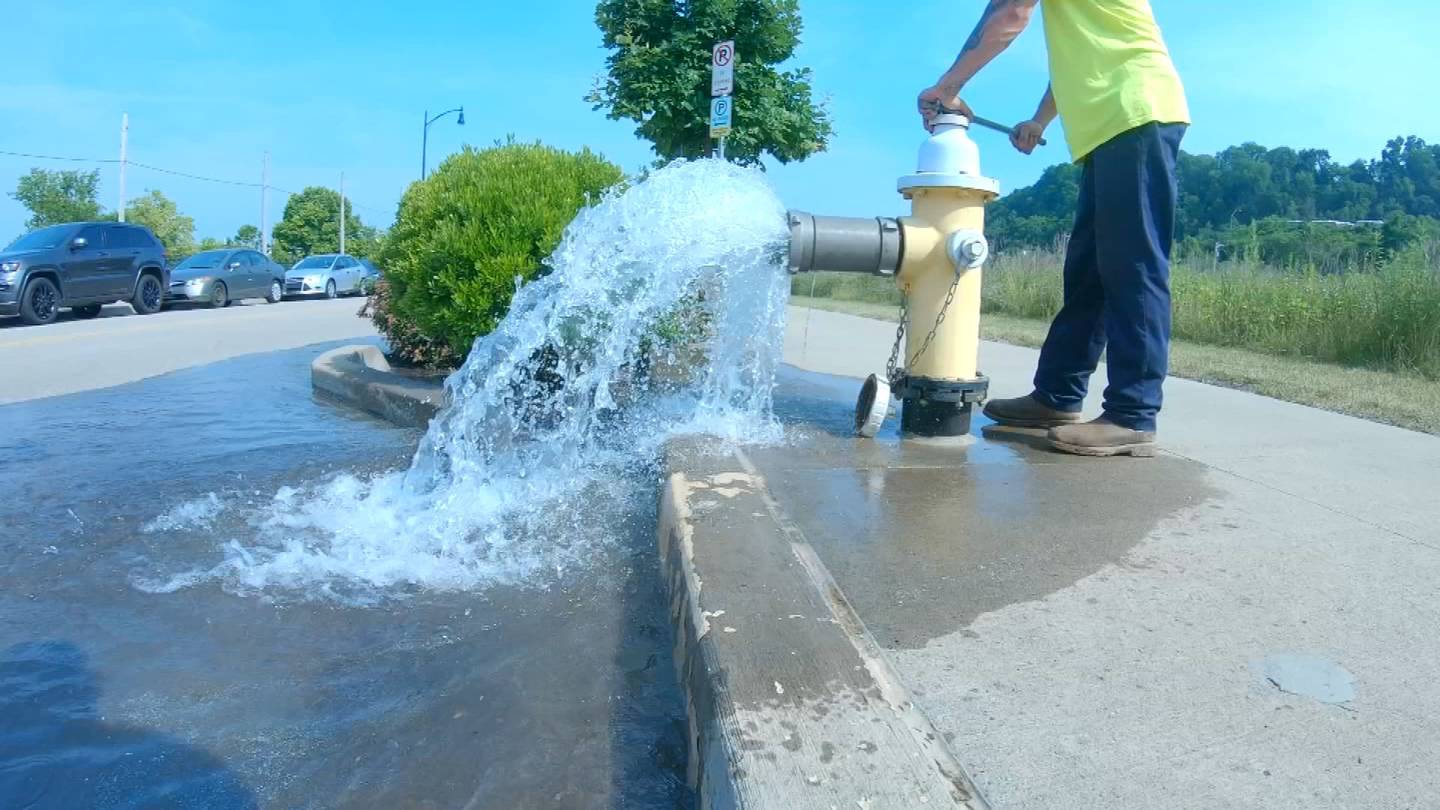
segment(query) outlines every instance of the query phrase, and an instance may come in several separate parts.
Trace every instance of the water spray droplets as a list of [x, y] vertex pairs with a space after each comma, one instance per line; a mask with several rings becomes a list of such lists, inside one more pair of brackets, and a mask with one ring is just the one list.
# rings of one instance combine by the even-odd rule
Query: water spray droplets
[[690, 433], [714, 434], [739, 442], [774, 440], [781, 432], [770, 411], [774, 376], [780, 361], [788, 280], [778, 259], [787, 234], [783, 207], [760, 173], [714, 160], [674, 164], [580, 212], [549, 261], [550, 273], [519, 287], [509, 315], [495, 332], [477, 341], [465, 365], [446, 382], [454, 404], [432, 422], [409, 469], [368, 479], [347, 475], [281, 493], [250, 518], [255, 539], [224, 547], [225, 561], [206, 572], [188, 572], [152, 589], [166, 591], [216, 577], [241, 592], [287, 590], [310, 596], [372, 598], [408, 588], [452, 590], [540, 580], [583, 568], [595, 544], [609, 542], [625, 520], [624, 506], [654, 495], [647, 471], [667, 437]]

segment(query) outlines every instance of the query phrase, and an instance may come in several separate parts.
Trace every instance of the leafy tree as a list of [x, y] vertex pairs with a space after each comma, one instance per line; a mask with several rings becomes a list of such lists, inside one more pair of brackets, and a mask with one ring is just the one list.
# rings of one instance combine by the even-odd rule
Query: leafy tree
[[1440, 242], [1440, 220], [1430, 217], [1402, 214], [1395, 214], [1386, 220], [1381, 230], [1381, 245], [1393, 255], [1400, 252], [1413, 245], [1422, 245]]
[[26, 224], [28, 230], [62, 223], [95, 220], [101, 216], [101, 208], [97, 200], [99, 171], [31, 169], [29, 173], [19, 179], [16, 189], [11, 195], [32, 213]]
[[195, 253], [194, 220], [180, 213], [175, 203], [156, 190], [151, 190], [145, 195], [128, 202], [126, 206], [126, 221], [148, 227], [165, 247], [173, 262]]
[[196, 247], [196, 253], [211, 250], [215, 250], [227, 247], [228, 243], [217, 238], [211, 237], [204, 237]]
[[[1433, 241], [1431, 225], [1440, 229], [1440, 147], [1413, 137], [1390, 140], [1377, 160], [1338, 165], [1324, 149], [1267, 148], [1250, 142], [1211, 155], [1181, 154], [1178, 162], [1179, 202], [1176, 231], [1184, 252], [1214, 253], [1216, 242], [1229, 246], [1227, 254], [1284, 264], [1330, 267], [1339, 257], [1362, 264], [1401, 252], [1410, 245]], [[1035, 185], [1011, 193], [991, 206], [989, 216], [991, 236], [1001, 248], [1021, 246], [1050, 247], [1072, 222], [1080, 168], [1069, 164], [1048, 168]], [[1307, 225], [1315, 219], [1364, 224], [1355, 228], [1330, 224]]]
[[246, 224], [241, 226], [230, 240], [230, 244], [258, 250], [261, 248], [259, 229], [253, 225]]
[[[279, 261], [295, 261], [307, 255], [339, 252], [339, 231], [340, 195], [332, 189], [311, 185], [288, 199], [282, 218], [275, 226], [272, 233], [273, 251]], [[364, 225], [347, 199], [346, 204], [346, 253], [360, 257], [370, 257], [377, 247], [378, 235], [374, 229]]]
[[793, 57], [802, 29], [798, 0], [600, 0], [595, 13], [605, 47], [612, 51], [607, 60], [608, 73], [586, 98], [613, 120], [635, 120], [637, 135], [651, 142], [661, 159], [702, 157], [712, 148], [709, 136], [711, 53], [714, 43], [732, 38], [737, 43], [734, 131], [727, 140], [727, 157], [743, 164], [755, 164], [764, 153], [783, 163], [802, 160], [825, 149], [833, 132], [829, 112], [814, 101], [809, 69], [781, 70], [777, 67]]

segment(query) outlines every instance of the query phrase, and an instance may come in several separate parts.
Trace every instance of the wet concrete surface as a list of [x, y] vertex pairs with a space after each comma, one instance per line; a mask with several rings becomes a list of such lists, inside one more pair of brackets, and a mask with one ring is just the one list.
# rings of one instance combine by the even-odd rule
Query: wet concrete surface
[[[1439, 486], [1440, 448], [1435, 439], [1237, 392], [1171, 380], [1159, 459], [1082, 459], [1047, 452], [1036, 435], [978, 425], [966, 444], [864, 442], [848, 438], [857, 380], [790, 373], [777, 391], [777, 409], [789, 424], [791, 447], [748, 451], [779, 502], [838, 581], [927, 715], [944, 734], [993, 806], [1009, 808], [1115, 807], [1428, 808], [1440, 790], [1433, 764], [1440, 704], [1432, 663], [1440, 654], [1440, 539], [1430, 518], [1437, 500], [1415, 496]], [[849, 334], [883, 339], [891, 327], [816, 320], [809, 340], [830, 367], [860, 375], [872, 369], [845, 359], [866, 352]], [[1000, 391], [1020, 390], [1034, 369], [1035, 352], [987, 345], [985, 367]]]
[[963, 629], [978, 616], [1017, 602], [1039, 599], [1123, 559], [1161, 520], [1210, 497], [1202, 466], [1182, 459], [1115, 459], [1103, 464], [1054, 452], [1044, 446], [1043, 431], [1000, 428], [978, 413], [975, 420], [982, 437], [959, 441], [900, 441], [893, 418], [875, 441], [847, 437], [850, 407], [842, 395], [854, 386], [851, 382], [795, 371], [786, 377], [779, 412], [793, 422], [787, 447], [748, 450], [780, 504], [806, 534], [880, 643], [893, 648], [922, 648], [930, 639]]
[[310, 394], [309, 364], [326, 346], [249, 356], [113, 388], [0, 407], [0, 662], [0, 807], [87, 808], [158, 806], [214, 809], [366, 807], [685, 808], [683, 705], [669, 660], [672, 645], [654, 554], [655, 478], [640, 475], [633, 499], [600, 515], [616, 541], [594, 552], [591, 567], [538, 584], [453, 593], [401, 592], [361, 604], [288, 592], [237, 595], [213, 582], [166, 593], [145, 593], [135, 584], [220, 560], [225, 541], [254, 531], [242, 508], [179, 531], [149, 532], [143, 526], [177, 504], [193, 501], [262, 506], [280, 488], [344, 471], [377, 471], [407, 464], [418, 435], [316, 400]]

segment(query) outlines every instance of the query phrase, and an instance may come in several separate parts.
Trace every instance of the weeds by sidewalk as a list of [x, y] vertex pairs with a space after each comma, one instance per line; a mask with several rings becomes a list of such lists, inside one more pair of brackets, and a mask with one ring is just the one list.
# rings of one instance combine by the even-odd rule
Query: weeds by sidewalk
[[[1404, 252], [1382, 268], [1327, 274], [1303, 270], [1287, 270], [1240, 262], [1227, 262], [1216, 267], [1179, 263], [1172, 269], [1173, 336], [1193, 343], [1229, 347], [1281, 357], [1412, 375], [1440, 382], [1440, 260], [1418, 249]], [[995, 257], [984, 273], [983, 312], [1049, 322], [1062, 302], [1062, 257], [1057, 253], [1036, 251]], [[800, 296], [898, 305], [899, 295], [890, 279], [854, 274], [824, 273], [794, 278], [791, 291]]]
[[[1355, 368], [1274, 355], [1231, 347], [1206, 345], [1178, 339], [1172, 343], [1171, 371], [1174, 376], [1250, 391], [1265, 396], [1440, 435], [1440, 382], [1415, 374]], [[1046, 336], [1047, 321], [988, 312], [981, 321], [984, 339], [1037, 348]], [[897, 315], [896, 304], [794, 295], [790, 301], [794, 305], [894, 321]], [[809, 287], [808, 280], [799, 279], [795, 286], [802, 293]]]

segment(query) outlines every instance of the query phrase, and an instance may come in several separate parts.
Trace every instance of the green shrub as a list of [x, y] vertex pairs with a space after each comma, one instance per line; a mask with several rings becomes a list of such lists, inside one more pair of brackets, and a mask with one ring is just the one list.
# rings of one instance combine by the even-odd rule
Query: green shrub
[[436, 344], [447, 346], [451, 354], [444, 362], [462, 361], [477, 337], [490, 333], [506, 315], [518, 278], [530, 279], [543, 271], [543, 262], [557, 246], [564, 230], [583, 206], [623, 179], [622, 170], [587, 149], [574, 154], [538, 144], [511, 143], [479, 151], [469, 147], [448, 159], [426, 180], [412, 184], [402, 199], [395, 225], [386, 240], [382, 260], [389, 288], [377, 325], [397, 354], [413, 363], [435, 365], [442, 361]]
[[412, 322], [396, 316], [392, 304], [392, 289], [389, 281], [382, 278], [376, 285], [360, 314], [371, 318], [379, 331], [384, 334], [390, 346], [393, 358], [398, 358], [402, 365], [410, 365], [429, 368], [445, 368], [458, 366], [463, 361], [463, 355], [456, 353], [447, 342], [422, 334]]

